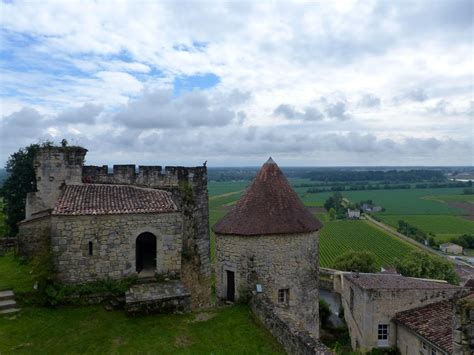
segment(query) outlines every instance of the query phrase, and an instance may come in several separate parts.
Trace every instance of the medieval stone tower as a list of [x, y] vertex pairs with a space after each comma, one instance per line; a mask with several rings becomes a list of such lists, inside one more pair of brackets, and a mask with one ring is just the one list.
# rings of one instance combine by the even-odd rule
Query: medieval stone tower
[[323, 226], [305, 207], [275, 162], [270, 158], [263, 166], [245, 193], [232, 210], [213, 227], [216, 237], [216, 247], [217, 263], [216, 267], [217, 295], [220, 299], [232, 301], [251, 295], [264, 298], [278, 309], [299, 323], [315, 337], [319, 338], [318, 291], [318, 231]]

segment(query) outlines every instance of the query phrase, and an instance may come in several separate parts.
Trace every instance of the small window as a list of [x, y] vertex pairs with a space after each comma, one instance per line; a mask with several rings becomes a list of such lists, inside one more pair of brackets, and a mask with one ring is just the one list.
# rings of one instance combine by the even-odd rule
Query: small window
[[278, 290], [278, 303], [280, 304], [284, 304], [288, 305], [289, 303], [289, 289], [282, 289]]
[[383, 347], [388, 346], [389, 324], [379, 324], [378, 327], [378, 345], [379, 347]]
[[89, 241], [88, 246], [88, 252], [89, 256], [92, 256], [93, 254], [93, 242], [91, 241]]
[[437, 351], [436, 350], [432, 348], [431, 351], [431, 355], [437, 355]]

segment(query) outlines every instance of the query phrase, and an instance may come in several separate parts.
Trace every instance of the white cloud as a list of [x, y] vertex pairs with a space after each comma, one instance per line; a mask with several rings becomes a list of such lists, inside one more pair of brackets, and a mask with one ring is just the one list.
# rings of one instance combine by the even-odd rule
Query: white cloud
[[[407, 153], [406, 164], [422, 162], [429, 164], [471, 162], [468, 157], [473, 146], [454, 143], [472, 141], [472, 2], [468, 0], [391, 2], [371, 1], [311, 2], [242, 2], [238, 3], [160, 2], [27, 2], [2, 3], [2, 40], [9, 55], [2, 59], [1, 128], [7, 132], [26, 120], [42, 120], [42, 126], [32, 124], [23, 132], [35, 140], [54, 131], [93, 146], [96, 139], [110, 138], [110, 143], [98, 145], [104, 161], [111, 159], [105, 148], [121, 152], [125, 146], [131, 158], [140, 154], [153, 154], [148, 143], [159, 138], [160, 143], [187, 147], [180, 153], [171, 149], [167, 153], [178, 162], [188, 159], [194, 148], [228, 166], [234, 161], [245, 164], [254, 151], [298, 152], [301, 161], [324, 162], [317, 152], [332, 147], [335, 164], [357, 160], [361, 162], [368, 156], [390, 163]], [[213, 73], [221, 79], [218, 85], [206, 91], [195, 91], [177, 96], [172, 93], [175, 77]], [[24, 143], [14, 141], [2, 133], [10, 150]], [[457, 147], [450, 152], [445, 148], [451, 144]], [[9, 152], [2, 151], [1, 162]], [[314, 144], [318, 139], [326, 144]]]

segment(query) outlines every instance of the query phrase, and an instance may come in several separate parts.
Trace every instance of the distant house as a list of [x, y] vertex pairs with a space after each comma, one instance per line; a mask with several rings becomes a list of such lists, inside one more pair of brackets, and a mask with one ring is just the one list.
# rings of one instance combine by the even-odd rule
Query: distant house
[[361, 214], [359, 209], [351, 210], [353, 209], [348, 209], [347, 211], [349, 220], [350, 219], [359, 219]]
[[374, 212], [379, 212], [383, 211], [383, 207], [382, 206], [372, 205], [374, 204], [363, 203], [361, 207], [362, 211], [369, 213]]
[[454, 243], [448, 242], [449, 243], [444, 243], [440, 245], [440, 250], [444, 253], [449, 254], [462, 255], [463, 253], [463, 247]]

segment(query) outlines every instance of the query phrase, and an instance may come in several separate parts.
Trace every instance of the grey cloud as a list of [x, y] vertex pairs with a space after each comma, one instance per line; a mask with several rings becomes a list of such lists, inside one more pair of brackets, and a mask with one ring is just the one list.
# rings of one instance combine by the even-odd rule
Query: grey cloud
[[358, 105], [361, 107], [373, 108], [377, 108], [380, 107], [381, 101], [381, 100], [378, 96], [368, 93], [370, 94], [364, 94], [360, 100], [359, 99]]
[[56, 122], [60, 124], [63, 123], [68, 123], [75, 124], [79, 123], [88, 124], [94, 124], [98, 115], [102, 112], [104, 106], [89, 103], [83, 104], [83, 106], [67, 110], [58, 115], [55, 119]]
[[335, 103], [329, 103], [326, 108], [326, 112], [327, 114], [330, 118], [334, 118], [340, 120], [346, 120], [351, 118], [351, 116], [349, 112], [348, 113], [347, 105], [344, 101], [339, 101]]
[[393, 100], [395, 103], [399, 103], [405, 101], [419, 102], [423, 102], [429, 99], [429, 97], [425, 90], [422, 88], [417, 88], [405, 92], [399, 95], [394, 97]]
[[286, 104], [281, 104], [274, 110], [273, 114], [276, 116], [282, 116], [286, 118], [291, 120], [296, 119], [307, 121], [317, 121], [323, 119], [324, 115], [316, 108], [308, 106], [301, 111], [296, 110], [294, 106]]
[[205, 93], [194, 91], [184, 94], [178, 97], [173, 97], [173, 92], [160, 90], [153, 92], [145, 92], [142, 97], [130, 102], [127, 106], [114, 116], [115, 121], [129, 127], [145, 129], [150, 128], [196, 127], [205, 126], [210, 126], [215, 127], [229, 125], [234, 119], [237, 114], [226, 107], [213, 103]]

